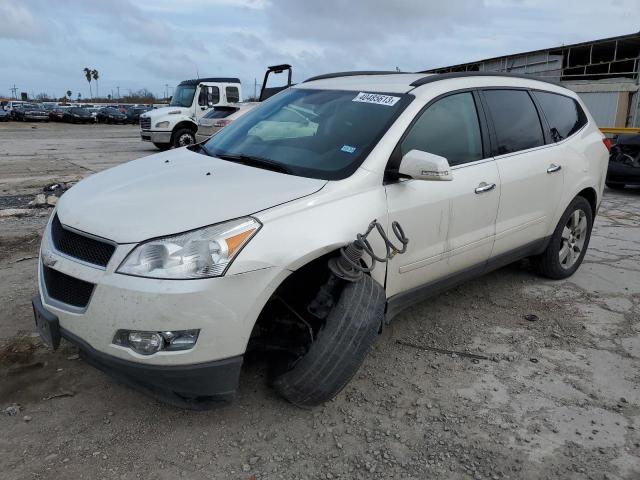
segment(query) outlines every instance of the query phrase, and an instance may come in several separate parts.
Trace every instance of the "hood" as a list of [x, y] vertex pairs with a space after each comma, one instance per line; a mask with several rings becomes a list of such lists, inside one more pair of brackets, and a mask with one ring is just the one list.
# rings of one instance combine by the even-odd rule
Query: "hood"
[[317, 192], [328, 182], [321, 180], [295, 176], [243, 165], [196, 153], [185, 148], [181, 148], [133, 161], [93, 175], [75, 185], [59, 199], [57, 211], [61, 224], [120, 243], [134, 243], [157, 237], [179, 233], [251, 214]]
[[161, 117], [165, 117], [172, 112], [179, 112], [176, 114], [187, 115], [187, 116], [191, 114], [191, 109], [186, 107], [168, 107], [163, 107], [151, 110], [146, 112], [141, 115], [141, 117], [147, 117], [153, 120]]

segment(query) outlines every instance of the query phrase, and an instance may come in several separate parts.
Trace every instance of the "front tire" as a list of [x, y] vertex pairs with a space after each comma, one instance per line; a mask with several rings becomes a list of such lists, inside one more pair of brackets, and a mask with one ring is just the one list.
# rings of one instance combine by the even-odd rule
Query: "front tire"
[[167, 143], [155, 143], [154, 141], [153, 145], [157, 148], [162, 151], [165, 151], [171, 148], [171, 144]]
[[591, 206], [584, 197], [578, 196], [569, 205], [562, 216], [553, 234], [545, 251], [539, 256], [534, 259], [534, 263], [539, 273], [547, 278], [556, 279], [563, 279], [573, 275], [582, 262], [589, 244], [593, 223], [593, 214]]
[[172, 145], [174, 148], [178, 148], [186, 146], [196, 144], [195, 134], [192, 130], [185, 128], [181, 128], [174, 133], [172, 139]]
[[327, 317], [325, 324], [318, 333], [308, 352], [290, 365], [287, 370], [276, 377], [273, 382], [273, 386], [278, 393], [294, 405], [307, 408], [321, 404], [335, 397], [346, 385], [356, 373], [363, 362], [378, 333], [384, 319], [385, 295], [384, 289], [368, 275], [364, 275], [361, 280], [346, 285], [338, 301]]

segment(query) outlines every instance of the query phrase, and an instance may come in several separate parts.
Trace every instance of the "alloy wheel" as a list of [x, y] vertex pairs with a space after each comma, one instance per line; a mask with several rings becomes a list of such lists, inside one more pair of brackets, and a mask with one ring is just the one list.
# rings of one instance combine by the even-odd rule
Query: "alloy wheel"
[[588, 223], [586, 213], [582, 210], [577, 208], [570, 216], [562, 232], [561, 241], [561, 246], [559, 252], [559, 261], [562, 268], [569, 269], [574, 266], [580, 257], [584, 247], [587, 235], [587, 231]]

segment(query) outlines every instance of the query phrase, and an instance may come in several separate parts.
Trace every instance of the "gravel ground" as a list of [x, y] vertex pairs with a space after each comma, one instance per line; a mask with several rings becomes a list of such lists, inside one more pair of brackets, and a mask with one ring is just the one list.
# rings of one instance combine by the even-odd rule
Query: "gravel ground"
[[[40, 233], [50, 210], [44, 208], [8, 215], [8, 208], [18, 208], [50, 182], [75, 180], [90, 173], [155, 151], [139, 140], [135, 127], [9, 124], [0, 125], [0, 434], [0, 477], [4, 479], [80, 478], [299, 479], [405, 478], [410, 479], [640, 479], [640, 190], [607, 191], [584, 264], [570, 280], [555, 282], [536, 277], [525, 262], [509, 266], [406, 311], [383, 333], [358, 375], [335, 400], [308, 412], [286, 404], [267, 387], [266, 367], [258, 359], [245, 366], [236, 402], [219, 409], [205, 412], [185, 411], [166, 406], [115, 382], [84, 363], [68, 343], [52, 354], [36, 339], [29, 301], [36, 291], [35, 265]], [[440, 354], [429, 347], [457, 352]]]

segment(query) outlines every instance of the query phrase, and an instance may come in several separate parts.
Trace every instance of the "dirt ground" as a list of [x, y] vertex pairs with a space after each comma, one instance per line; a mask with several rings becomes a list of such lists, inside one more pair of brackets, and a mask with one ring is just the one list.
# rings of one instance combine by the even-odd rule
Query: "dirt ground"
[[[54, 354], [44, 348], [36, 337], [29, 299], [36, 293], [36, 260], [40, 234], [50, 209], [32, 209], [24, 216], [8, 215], [7, 209], [20, 207], [50, 182], [73, 180], [127, 160], [154, 153], [153, 147], [139, 140], [137, 127], [0, 123], [0, 479], [132, 479], [136, 478], [241, 479], [556, 479], [639, 479], [640, 467], [640, 190], [606, 191], [585, 262], [571, 280], [556, 282], [537, 278], [525, 261], [497, 271], [402, 313], [383, 334], [357, 376], [336, 399], [314, 410], [301, 410], [282, 401], [268, 388], [265, 367], [256, 361], [245, 366], [236, 402], [217, 410], [201, 412], [185, 411], [166, 406], [115, 382], [77, 358], [74, 348], [66, 344]], [[461, 352], [455, 354], [416, 349], [407, 343]], [[487, 359], [465, 357], [468, 351]], [[529, 313], [538, 316], [534, 322], [524, 318]]]

